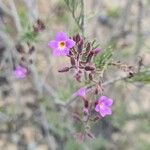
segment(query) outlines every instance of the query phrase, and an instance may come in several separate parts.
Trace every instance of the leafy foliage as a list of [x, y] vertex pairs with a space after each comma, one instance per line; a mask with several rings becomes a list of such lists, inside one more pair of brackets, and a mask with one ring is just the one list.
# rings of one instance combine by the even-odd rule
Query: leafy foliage
[[22, 36], [22, 40], [23, 40], [27, 42], [32, 42], [30, 41], [35, 42], [38, 40], [38, 34], [34, 32], [29, 30], [30, 31], [25, 32]]
[[94, 64], [95, 62], [96, 68], [97, 68], [101, 70], [109, 63], [112, 56], [113, 56], [113, 52], [111, 47], [109, 47], [103, 50], [102, 51], [100, 55], [94, 59]]
[[145, 71], [137, 73], [138, 74], [134, 75], [135, 76], [130, 79], [129, 78], [129, 82], [142, 82], [146, 84], [150, 83], [150, 69], [146, 69]]
[[[82, 0], [78, 1], [80, 0], [64, 0], [66, 4], [67, 5], [69, 10], [71, 13], [73, 18], [80, 29], [82, 29], [82, 25], [83, 21], [84, 17], [83, 19], [82, 5]], [[77, 10], [80, 9], [78, 12], [80, 13], [78, 14], [77, 15]]]

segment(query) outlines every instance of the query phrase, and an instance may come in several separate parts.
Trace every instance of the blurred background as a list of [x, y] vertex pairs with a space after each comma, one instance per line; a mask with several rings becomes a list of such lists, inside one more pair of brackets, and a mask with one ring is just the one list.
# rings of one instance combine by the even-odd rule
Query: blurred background
[[[96, 138], [91, 140], [88, 136], [83, 142], [77, 141], [74, 137], [76, 133], [80, 133], [83, 129], [82, 124], [73, 118], [73, 114], [81, 110], [80, 101], [75, 101], [66, 108], [59, 105], [66, 103], [77, 89], [83, 85], [74, 80], [74, 76], [73, 72], [62, 73], [58, 73], [58, 69], [69, 63], [68, 58], [53, 57], [51, 51], [48, 47], [48, 42], [53, 39], [56, 33], [60, 31], [64, 31], [70, 36], [81, 32], [73, 18], [66, 4], [63, 0], [0, 0], [0, 150], [150, 150], [150, 69], [146, 77], [142, 76], [138, 81], [131, 82], [127, 82], [123, 80], [118, 80], [105, 86], [105, 94], [114, 99], [113, 110], [113, 115], [105, 118], [97, 122], [92, 124], [92, 131]], [[150, 66], [150, 0], [84, 0], [85, 22], [85, 37], [90, 40], [96, 39], [102, 49], [111, 46], [114, 51], [113, 60], [122, 62], [136, 67], [141, 62], [141, 67]], [[12, 73], [14, 66], [22, 63], [29, 68], [29, 74], [23, 79], [15, 79]], [[126, 74], [113, 67], [106, 72], [104, 80], [109, 81]], [[76, 13], [78, 16], [78, 9]], [[41, 28], [39, 29], [39, 23]]]

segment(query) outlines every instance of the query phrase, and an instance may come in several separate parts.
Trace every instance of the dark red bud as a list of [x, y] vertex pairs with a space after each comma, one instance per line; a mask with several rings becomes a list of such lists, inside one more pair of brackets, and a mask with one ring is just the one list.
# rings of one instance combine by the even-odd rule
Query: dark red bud
[[89, 104], [87, 100], [84, 100], [84, 107], [87, 108], [88, 108], [88, 104]]
[[93, 120], [94, 122], [100, 119], [100, 116], [96, 116]]
[[93, 77], [91, 73], [89, 75], [89, 80], [93, 80]]
[[76, 35], [75, 37], [74, 35], [72, 39], [76, 42]]
[[21, 61], [25, 62], [26, 61], [25, 57], [21, 57]]
[[95, 67], [93, 66], [85, 66], [84, 70], [85, 69], [87, 71], [91, 71], [95, 70]]
[[81, 39], [78, 45], [78, 53], [81, 53], [83, 48], [83, 40]]
[[63, 68], [58, 70], [58, 72], [68, 72], [70, 68], [71, 67], [65, 67]]
[[77, 72], [80, 74], [83, 72], [80, 70]]
[[86, 48], [86, 52], [89, 52], [91, 49], [91, 43], [88, 43]]
[[97, 101], [94, 103], [95, 107], [98, 103], [98, 101]]
[[91, 138], [91, 139], [95, 139], [95, 135], [94, 137], [93, 133], [89, 132], [87, 132], [87, 136]]
[[73, 54], [70, 50], [69, 53], [68, 57], [69, 55], [69, 57], [73, 55]]
[[16, 50], [20, 53], [25, 53], [24, 47], [20, 44], [17, 44], [16, 46]]
[[134, 74], [131, 70], [129, 73], [129, 78], [133, 77], [134, 75]]
[[88, 54], [86, 62], [91, 62], [91, 60], [94, 54], [93, 51], [89, 51], [91, 52]]
[[81, 38], [79, 34], [76, 35], [76, 40], [75, 40], [77, 44], [81, 39]]
[[38, 19], [34, 25], [33, 26], [33, 31], [37, 33], [37, 32], [42, 31], [45, 29], [45, 26], [42, 20]]
[[99, 91], [97, 87], [95, 90], [95, 94], [97, 95]]
[[29, 54], [31, 54], [35, 51], [35, 47], [33, 45], [29, 50]]
[[76, 80], [79, 82], [81, 82], [81, 76], [78, 72], [75, 76]]
[[70, 62], [72, 66], [75, 66], [76, 63], [74, 58], [72, 57], [70, 57]]

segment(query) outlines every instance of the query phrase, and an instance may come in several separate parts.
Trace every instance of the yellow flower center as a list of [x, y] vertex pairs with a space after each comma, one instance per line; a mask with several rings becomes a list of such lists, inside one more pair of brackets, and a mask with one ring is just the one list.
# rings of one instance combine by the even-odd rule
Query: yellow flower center
[[98, 104], [100, 108], [103, 108], [104, 105], [105, 104], [101, 102]]
[[65, 47], [65, 43], [66, 42], [62, 41], [60, 42], [59, 43], [59, 48], [64, 48]]

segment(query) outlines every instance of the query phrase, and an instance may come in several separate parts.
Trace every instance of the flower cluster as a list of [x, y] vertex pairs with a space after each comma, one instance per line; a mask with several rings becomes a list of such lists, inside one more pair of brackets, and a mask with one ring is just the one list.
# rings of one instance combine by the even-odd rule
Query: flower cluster
[[[111, 115], [112, 113], [110, 106], [113, 104], [113, 100], [105, 96], [100, 96], [98, 100], [95, 101], [95, 103], [90, 103], [95, 107], [95, 111], [98, 112], [99, 112], [100, 116], [103, 117], [108, 116], [106, 115]], [[91, 92], [91, 90], [84, 87], [82, 88], [81, 88], [74, 94], [77, 96], [78, 96], [82, 97], [84, 104], [84, 109], [83, 107], [84, 112], [88, 113], [89, 111], [89, 102], [86, 95], [90, 90]]]
[[[113, 100], [103, 95], [103, 89], [100, 80], [96, 78], [98, 71], [95, 64], [93, 60], [101, 51], [101, 49], [97, 47], [95, 47], [93, 42], [89, 42], [78, 34], [74, 36], [71, 38], [66, 35], [66, 33], [62, 32], [58, 32], [55, 37], [55, 39], [50, 41], [48, 45], [52, 50], [52, 54], [55, 56], [65, 56], [69, 58], [70, 59], [70, 63], [69, 65], [59, 69], [58, 72], [67, 72], [71, 69], [73, 69], [75, 73], [74, 77], [75, 77], [76, 81], [79, 82], [83, 81], [89, 83], [89, 85], [90, 86], [82, 87], [74, 93], [75, 98], [80, 97], [82, 100], [83, 105], [82, 108], [82, 112], [76, 112], [75, 110], [74, 118], [79, 121], [83, 121], [84, 123], [85, 129], [83, 133], [81, 132], [78, 133], [74, 136], [78, 139], [82, 139], [80, 140], [83, 141], [84, 137], [87, 136], [91, 138], [95, 138], [90, 129], [90, 128], [85, 127], [88, 126], [89, 122], [95, 121], [112, 114], [111, 105], [113, 104]], [[102, 95], [97, 99], [98, 95]], [[91, 86], [90, 84], [91, 82], [92, 84]]]
[[92, 78], [95, 73], [96, 68], [94, 64], [92, 61], [93, 57], [94, 57], [102, 50], [99, 48], [94, 48], [92, 43], [91, 43], [87, 41], [78, 34], [72, 38], [70, 38], [63, 32], [58, 32], [56, 35], [55, 39], [49, 42], [48, 45], [52, 50], [53, 51], [53, 55], [58, 56], [68, 56], [70, 59], [70, 66], [67, 66], [62, 68], [57, 71], [62, 72], [67, 72], [71, 69], [75, 69], [76, 70], [74, 78], [79, 82], [81, 82], [81, 78], [83, 74], [85, 71], [91, 81], [92, 79]]
[[[93, 43], [87, 41], [82, 37], [78, 34], [74, 36], [72, 37], [74, 38], [69, 38], [66, 33], [62, 32], [58, 32], [55, 37], [55, 39], [50, 41], [48, 45], [52, 50], [52, 52], [54, 56], [66, 56], [70, 58], [70, 66], [67, 66], [62, 68], [57, 71], [62, 72], [66, 72], [70, 70], [71, 69], [75, 69], [75, 79], [79, 82], [81, 82], [81, 77], [85, 75], [86, 73], [86, 75], [90, 81], [92, 81], [96, 82], [95, 86], [96, 87], [93, 93], [93, 94], [97, 95], [98, 94], [102, 94], [101, 92], [102, 90], [99, 84], [99, 82], [97, 82], [93, 79], [94, 74], [96, 73], [96, 69], [95, 65], [92, 60], [96, 56], [101, 52], [101, 48], [94, 48]], [[112, 113], [110, 108], [111, 104], [112, 106], [113, 100], [105, 96], [101, 96], [98, 100], [94, 100], [90, 102], [87, 97], [87, 93], [93, 90], [90, 89], [92, 88], [81, 87], [75, 94], [75, 96], [83, 97], [82, 98], [84, 104], [83, 111], [86, 115], [89, 115], [90, 109], [93, 109], [100, 114], [101, 118], [111, 114]], [[88, 107], [92, 105], [94, 106], [92, 107]]]

